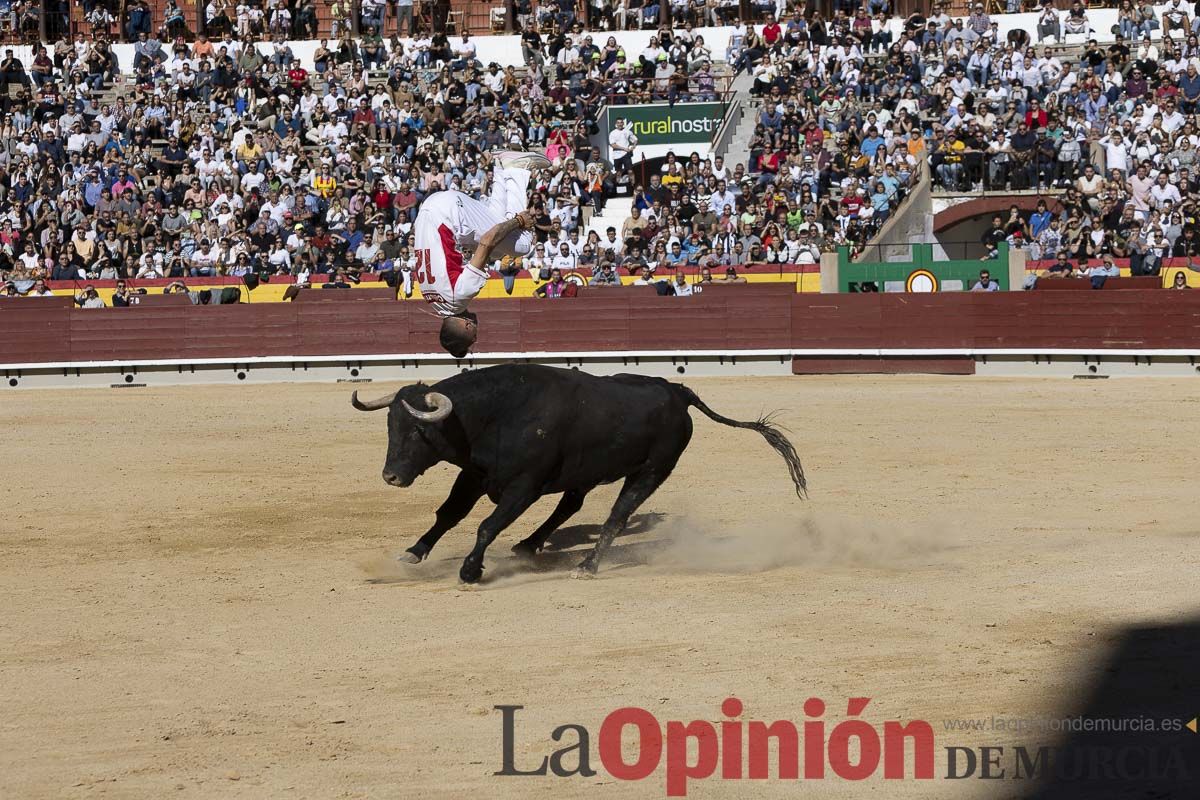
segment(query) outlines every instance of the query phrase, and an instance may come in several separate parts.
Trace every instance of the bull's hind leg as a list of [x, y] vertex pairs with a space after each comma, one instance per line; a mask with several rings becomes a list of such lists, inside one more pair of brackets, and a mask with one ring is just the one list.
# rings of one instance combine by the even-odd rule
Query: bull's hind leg
[[425, 559], [443, 535], [462, 521], [482, 496], [484, 492], [478, 477], [463, 470], [457, 478], [448, 497], [437, 511], [435, 523], [415, 544], [397, 557], [399, 561], [416, 564]]
[[512, 552], [530, 557], [541, 551], [549, 537], [564, 523], [580, 510], [589, 490], [570, 490], [564, 492], [560, 501], [548, 519], [528, 537], [515, 545]]
[[598, 542], [594, 548], [583, 560], [572, 574], [572, 577], [593, 577], [596, 573], [600, 562], [613, 540], [626, 526], [630, 517], [640, 506], [668, 477], [674, 465], [673, 463], [664, 470], [656, 470], [648, 467], [640, 472], [630, 475], [626, 480], [610, 514], [602, 529]]
[[543, 484], [531, 482], [520, 484], [512, 484], [504, 490], [494, 511], [481, 524], [477, 533], [477, 541], [475, 546], [465, 559], [460, 570], [460, 579], [466, 583], [475, 583], [481, 578], [483, 570], [483, 558], [487, 548], [501, 532], [509, 526], [539, 498], [539, 492], [535, 487]]

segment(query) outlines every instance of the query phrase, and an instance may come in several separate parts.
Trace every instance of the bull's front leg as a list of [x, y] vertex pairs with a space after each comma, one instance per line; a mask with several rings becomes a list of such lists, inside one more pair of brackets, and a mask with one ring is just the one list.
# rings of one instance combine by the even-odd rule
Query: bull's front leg
[[514, 522], [541, 496], [533, 482], [523, 482], [508, 486], [501, 495], [494, 511], [479, 526], [476, 545], [464, 560], [460, 572], [460, 579], [466, 583], [475, 583], [481, 578], [483, 570], [483, 557], [488, 547], [501, 532]]
[[481, 477], [463, 469], [457, 478], [448, 497], [437, 511], [435, 523], [415, 544], [396, 557], [398, 561], [416, 564], [428, 557], [431, 550], [445, 533], [460, 523], [484, 494]]

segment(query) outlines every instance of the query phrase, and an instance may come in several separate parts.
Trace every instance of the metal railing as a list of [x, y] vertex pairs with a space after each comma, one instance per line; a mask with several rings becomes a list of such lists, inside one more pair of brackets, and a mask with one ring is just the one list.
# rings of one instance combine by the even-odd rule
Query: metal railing
[[[969, 260], [980, 260], [982, 267], [986, 265], [984, 258], [988, 249], [982, 240], [966, 240], [944, 241], [939, 239], [933, 242], [934, 256], [940, 260], [954, 261]], [[897, 251], [902, 247], [897, 244], [886, 244], [869, 243], [854, 251], [853, 260], [860, 263], [906, 263], [911, 258], [911, 249], [901, 258], [897, 258]]]
[[[671, 87], [669, 79], [665, 84], [660, 80], [633, 75], [622, 78], [608, 78], [599, 82], [605, 101], [612, 106], [634, 105], [666, 102], [672, 104], [679, 102], [714, 102], [729, 103], [734, 95], [732, 87], [734, 75], [722, 73], [709, 75], [711, 86], [698, 80], [693, 76], [688, 76], [687, 89]], [[614, 87], [622, 84], [628, 86], [625, 92]], [[634, 89], [636, 83], [645, 84], [643, 89]]]
[[929, 159], [932, 192], [941, 195], [981, 195], [989, 193], [1051, 193], [1059, 191], [1080, 176], [1088, 162], [1084, 159], [1072, 162], [1062, 162], [1048, 156], [1039, 154], [1028, 159], [1018, 159], [1009, 154], [1001, 159], [986, 153], [968, 153], [957, 169], [941, 170], [942, 163], [935, 155]]

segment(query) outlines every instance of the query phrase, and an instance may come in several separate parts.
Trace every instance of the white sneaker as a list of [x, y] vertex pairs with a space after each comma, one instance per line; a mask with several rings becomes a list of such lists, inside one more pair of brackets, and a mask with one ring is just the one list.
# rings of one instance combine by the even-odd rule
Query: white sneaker
[[501, 151], [494, 154], [494, 157], [502, 167], [514, 167], [526, 169], [531, 171], [549, 168], [552, 163], [544, 155], [532, 152], [512, 151]]

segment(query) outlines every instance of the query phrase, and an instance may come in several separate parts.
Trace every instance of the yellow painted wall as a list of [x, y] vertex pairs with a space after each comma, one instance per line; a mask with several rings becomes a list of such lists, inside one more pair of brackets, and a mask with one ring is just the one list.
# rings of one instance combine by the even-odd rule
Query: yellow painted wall
[[[750, 282], [790, 282], [796, 285], [797, 291], [808, 292], [819, 292], [820, 273], [810, 273], [760, 274], [740, 273]], [[242, 302], [258, 303], [267, 302], [283, 302], [283, 293], [290, 284], [280, 283], [261, 284], [252, 292], [247, 292], [243, 286]], [[506, 298], [503, 281], [490, 278], [478, 296], [482, 298]], [[528, 278], [517, 279], [512, 297], [530, 297], [541, 282]], [[218, 290], [225, 287], [192, 280], [187, 283], [193, 292], [205, 289]], [[109, 306], [114, 289], [99, 288], [97, 292]], [[361, 283], [352, 289], [385, 288], [385, 284], [378, 282]], [[636, 280], [636, 276], [622, 276], [623, 285], [631, 285]], [[149, 294], [161, 294], [163, 287], [148, 287]], [[70, 296], [74, 293], [66, 290], [56, 290], [55, 295]], [[413, 300], [420, 300], [420, 290], [414, 286]]]

